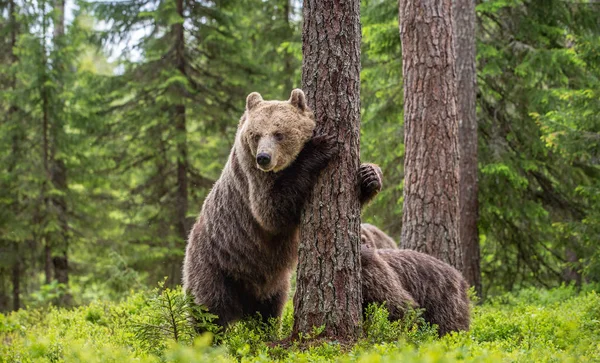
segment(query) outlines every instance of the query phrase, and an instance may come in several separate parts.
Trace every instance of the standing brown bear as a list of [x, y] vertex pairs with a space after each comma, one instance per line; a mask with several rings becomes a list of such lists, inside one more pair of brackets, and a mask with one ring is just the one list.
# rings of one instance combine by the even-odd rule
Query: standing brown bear
[[[258, 93], [252, 93], [247, 97], [246, 110], [239, 123], [234, 145], [220, 177], [205, 200], [202, 210], [189, 236], [183, 268], [183, 288], [193, 295], [196, 303], [206, 306], [211, 313], [218, 315], [217, 324], [225, 326], [245, 316], [259, 312], [264, 319], [280, 316], [290, 288], [289, 281], [296, 264], [301, 210], [321, 170], [326, 166], [336, 147], [334, 138], [327, 135], [313, 135], [315, 124], [313, 113], [307, 106], [304, 93], [296, 88], [288, 101], [264, 101]], [[363, 164], [359, 172], [360, 196], [362, 204], [371, 199], [381, 189], [381, 171], [375, 165]]]

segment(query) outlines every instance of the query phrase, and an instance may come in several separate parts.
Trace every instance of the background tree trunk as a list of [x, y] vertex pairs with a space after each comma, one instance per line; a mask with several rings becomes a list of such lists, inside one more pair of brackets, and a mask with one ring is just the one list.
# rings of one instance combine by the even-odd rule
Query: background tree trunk
[[357, 172], [359, 167], [360, 87], [360, 47], [361, 37], [359, 0], [352, 0], [339, 2], [328, 0], [305, 0], [303, 11], [303, 87], [308, 99], [308, 103], [315, 113], [318, 131], [336, 136], [339, 143], [339, 151], [330, 164], [322, 173], [302, 214], [296, 296], [294, 300], [294, 337], [301, 333], [310, 333], [313, 326], [325, 325], [324, 336], [344, 341], [355, 340], [360, 334], [362, 315], [362, 295], [360, 279], [360, 211], [357, 182]]
[[479, 297], [482, 293], [480, 263], [480, 249], [478, 235], [478, 159], [477, 155], [478, 147], [476, 101], [476, 54], [475, 27], [476, 21], [475, 0], [453, 0], [453, 31], [455, 42], [457, 89], [457, 109], [459, 117], [459, 140], [460, 162], [459, 181], [460, 195], [459, 199], [460, 211], [460, 239], [463, 250], [463, 274], [471, 286], [474, 286]]
[[[294, 88], [293, 81], [293, 77], [294, 73], [293, 64], [294, 56], [290, 50], [286, 50], [284, 57], [284, 74], [289, 75], [285, 81], [284, 95], [288, 93]], [[285, 17], [285, 21], [287, 29], [286, 33], [287, 37], [291, 40], [294, 32], [291, 25], [290, 19], [293, 14], [292, 11], [292, 6], [290, 3], [291, 0], [283, 0], [283, 16]]]
[[[12, 308], [16, 311], [20, 309], [21, 280], [22, 268], [21, 269], [20, 241], [10, 241], [13, 255], [13, 262], [11, 274], [12, 290]], [[18, 25], [17, 18], [17, 8], [14, 0], [10, 0], [8, 10], [9, 22], [11, 31], [10, 34], [10, 62], [12, 66], [16, 66], [18, 62], [18, 58], [15, 52], [17, 44]], [[11, 150], [12, 157], [9, 165], [7, 169], [7, 174], [12, 175], [17, 166], [21, 153], [21, 146], [24, 136], [24, 128], [19, 128], [13, 130]], [[18, 117], [17, 113], [19, 109], [16, 105], [13, 99], [7, 113], [6, 117], [9, 122], [14, 122], [13, 117]], [[16, 212], [19, 208], [20, 198], [21, 191], [16, 187], [12, 193], [16, 194], [11, 207], [11, 210]], [[12, 91], [16, 91], [17, 87], [17, 78], [14, 72], [10, 77], [10, 87]], [[0, 303], [0, 311], [4, 310], [4, 306], [8, 301]], [[4, 299], [3, 295], [0, 299]]]
[[[47, 15], [42, 11], [42, 32], [44, 39], [42, 47], [42, 66], [44, 70], [41, 76], [41, 86], [40, 93], [42, 108], [42, 154], [45, 177], [40, 190], [40, 198], [43, 202], [45, 207], [44, 213], [42, 213], [41, 219], [43, 223], [42, 237], [44, 245], [44, 265], [45, 283], [49, 285], [52, 281], [52, 245], [50, 233], [46, 229], [48, 215], [51, 209], [50, 199], [48, 195], [48, 190], [51, 182], [50, 157], [50, 139], [49, 134], [50, 130], [49, 119], [50, 108], [49, 95], [49, 90], [46, 84], [48, 77], [46, 71], [48, 61], [46, 55], [47, 52], [45, 39], [47, 30]], [[41, 3], [45, 6], [45, 2]]]
[[462, 270], [462, 254], [459, 236], [459, 196], [458, 173], [459, 169], [458, 146], [458, 119], [456, 105], [456, 83], [452, 20], [451, 0], [401, 0], [399, 4], [404, 86], [405, 158], [405, 175], [403, 221], [401, 239], [402, 247], [428, 253]]
[[[177, 189], [175, 201], [176, 229], [182, 245], [175, 247], [179, 250], [183, 250], [187, 239], [189, 228], [186, 217], [188, 208], [188, 161], [187, 138], [186, 115], [186, 106], [182, 104], [173, 105], [173, 113], [175, 129], [175, 140], [177, 152]], [[172, 34], [174, 38], [175, 46], [175, 67], [182, 77], [186, 77], [185, 42], [183, 21], [184, 17], [184, 0], [176, 0], [177, 13], [183, 22], [172, 24]], [[175, 256], [172, 263], [172, 267], [170, 279], [170, 285], [174, 286], [181, 282], [181, 260], [180, 256]], [[182, 94], [181, 99], [185, 99]]]
[[[69, 283], [68, 258], [69, 238], [68, 211], [66, 195], [68, 190], [67, 167], [63, 159], [57, 156], [64, 128], [63, 126], [64, 120], [61, 120], [63, 114], [62, 110], [57, 109], [52, 113], [53, 117], [50, 126], [50, 132], [51, 136], [49, 162], [52, 187], [60, 192], [51, 197], [52, 210], [56, 213], [60, 227], [60, 232], [54, 241], [52, 263], [54, 271], [54, 278], [67, 288]], [[54, 15], [54, 25], [53, 38], [55, 57], [55, 75], [58, 88], [61, 93], [64, 85], [63, 76], [66, 71], [61, 52], [64, 46], [65, 0], [55, 0], [53, 7]], [[72, 298], [68, 292], [61, 296], [59, 303], [63, 305], [69, 305]], [[58, 108], [62, 107], [62, 100], [55, 100]]]

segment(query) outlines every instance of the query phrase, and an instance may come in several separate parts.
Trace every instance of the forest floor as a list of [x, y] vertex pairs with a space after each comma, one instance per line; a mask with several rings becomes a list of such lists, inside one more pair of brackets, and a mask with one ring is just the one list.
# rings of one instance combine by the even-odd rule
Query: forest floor
[[[289, 302], [282, 321], [267, 325], [251, 321], [236, 324], [224, 334], [195, 336], [187, 321], [185, 299], [179, 290], [155, 290], [151, 292], [133, 293], [121, 302], [94, 302], [88, 305], [70, 309], [61, 309], [52, 307], [24, 310], [0, 316], [0, 362], [267, 362], [271, 361], [300, 362], [336, 361], [343, 362], [446, 362], [465, 361], [488, 362], [600, 362], [600, 297], [595, 287], [586, 286], [580, 292], [570, 286], [550, 290], [530, 289], [489, 299], [473, 309], [471, 330], [438, 338], [434, 328], [423, 324], [416, 311], [401, 323], [388, 323], [385, 309], [373, 306], [366, 321], [364, 338], [349, 350], [334, 342], [321, 342], [303, 351], [294, 346], [281, 347], [271, 342], [288, 337], [292, 324], [292, 308]], [[318, 336], [319, 328], [313, 335]]]

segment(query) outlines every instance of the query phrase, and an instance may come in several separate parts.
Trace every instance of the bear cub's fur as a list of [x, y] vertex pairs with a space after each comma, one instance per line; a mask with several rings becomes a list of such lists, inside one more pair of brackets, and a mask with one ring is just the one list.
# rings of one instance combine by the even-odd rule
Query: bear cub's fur
[[363, 299], [363, 309], [372, 303], [386, 303], [390, 319], [395, 320], [402, 318], [407, 307], [426, 309], [422, 315], [426, 322], [438, 325], [438, 332], [440, 336], [453, 331], [468, 330], [470, 323], [470, 304], [467, 294], [468, 284], [460, 272], [445, 262], [426, 254], [415, 251], [403, 249], [397, 249], [394, 240], [374, 225], [363, 225], [361, 255]]

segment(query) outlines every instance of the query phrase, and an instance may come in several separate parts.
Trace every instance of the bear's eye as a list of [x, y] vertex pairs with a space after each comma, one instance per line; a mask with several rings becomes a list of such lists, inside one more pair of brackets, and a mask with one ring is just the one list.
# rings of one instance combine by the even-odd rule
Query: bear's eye
[[278, 141], [282, 141], [284, 139], [284, 135], [282, 133], [278, 132], [274, 134], [275, 139]]
[[257, 142], [260, 140], [260, 136], [259, 134], [255, 134], [253, 137], [253, 139], [256, 143]]

